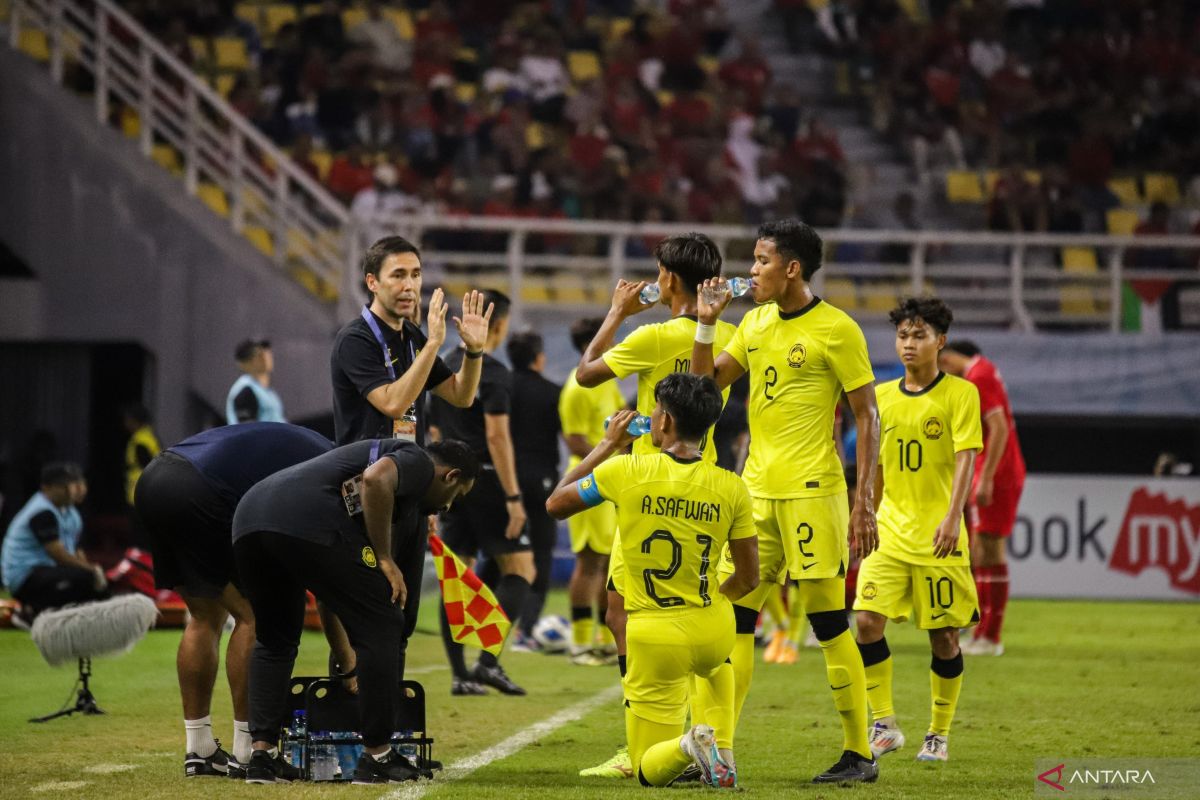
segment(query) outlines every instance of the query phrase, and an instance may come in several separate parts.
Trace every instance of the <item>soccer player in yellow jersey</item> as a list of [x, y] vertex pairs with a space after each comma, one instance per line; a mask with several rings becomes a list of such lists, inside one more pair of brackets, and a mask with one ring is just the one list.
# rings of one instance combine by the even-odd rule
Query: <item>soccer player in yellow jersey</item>
[[[728, 658], [735, 640], [735, 621], [731, 603], [755, 587], [758, 580], [757, 543], [747, 490], [738, 476], [701, 458], [700, 443], [720, 415], [723, 400], [713, 380], [678, 372], [662, 379], [656, 386], [649, 441], [659, 449], [657, 453], [612, 457], [633, 440], [625, 428], [635, 414], [629, 410], [615, 415], [601, 444], [564, 478], [547, 502], [548, 513], [560, 519], [607, 500], [616, 504], [626, 567], [623, 590], [627, 611], [628, 670], [624, 680], [627, 743], [634, 772], [644, 786], [665, 786], [678, 777], [691, 763], [699, 767], [702, 782], [721, 787], [736, 787], [737, 773], [732, 749], [734, 676]], [[706, 720], [680, 735], [688, 710], [689, 683], [696, 681], [692, 701]], [[720, 585], [712, 572], [717, 555], [727, 547], [734, 569]]]
[[[666, 238], [656, 246], [655, 255], [658, 265], [659, 304], [670, 308], [671, 319], [666, 322], [645, 324], [632, 331], [619, 343], [614, 344], [617, 332], [627, 319], [654, 306], [640, 302], [640, 293], [647, 283], [620, 281], [615, 289], [611, 307], [599, 331], [583, 353], [575, 375], [581, 386], [593, 387], [632, 375], [637, 375], [637, 412], [648, 416], [654, 407], [653, 391], [658, 381], [669, 374], [688, 371], [696, 326], [696, 286], [702, 281], [721, 275], [722, 255], [713, 241], [702, 234], [690, 233]], [[621, 547], [614, 543], [609, 566], [609, 584], [606, 621], [616, 640], [619, 666], [623, 678], [625, 673], [625, 612], [622, 591], [624, 570]], [[627, 754], [620, 752], [604, 764], [580, 772], [584, 777], [611, 777], [632, 776]], [[701, 441], [702, 457], [709, 463], [716, 463], [716, 449], [711, 443], [712, 431], [708, 430]], [[734, 326], [721, 322], [714, 335], [722, 346], [733, 336]], [[657, 450], [642, 436], [633, 445], [633, 454], [651, 454]]]
[[928, 631], [932, 654], [930, 682], [932, 697], [931, 723], [917, 758], [922, 761], [946, 761], [947, 739], [961, 689], [963, 668], [958, 629], [978, 623], [977, 595], [969, 561], [968, 537], [963, 515], [977, 453], [983, 448], [979, 392], [971, 382], [939, 371], [938, 358], [953, 316], [949, 308], [938, 298], [909, 299], [892, 311], [889, 318], [896, 327], [896, 350], [906, 370], [903, 378], [876, 387], [883, 433], [876, 496], [883, 485], [878, 514], [880, 547], [861, 564], [854, 607], [857, 614], [857, 639], [867, 674], [869, 699], [874, 719], [870, 745], [876, 757], [900, 748], [905, 742], [893, 712], [891, 655], [883, 632], [887, 621], [913, 617], [920, 628]]
[[[611, 503], [604, 503], [569, 519], [568, 525], [575, 565], [568, 587], [572, 632], [571, 661], [580, 665], [601, 665], [606, 663], [604, 655], [593, 650], [596, 632], [593, 607], [599, 611], [601, 648], [616, 653], [615, 643], [604, 622], [606, 607], [606, 579], [616, 526], [616, 512]], [[570, 454], [569, 471], [603, 439], [605, 419], [626, 406], [617, 383], [609, 382], [594, 388], [581, 387], [576, 379], [576, 371], [572, 370], [560, 393], [559, 410], [563, 436]], [[586, 318], [577, 321], [570, 330], [572, 342], [581, 354], [600, 328], [601, 319]]]
[[[714, 326], [731, 297], [727, 291], [715, 306], [700, 298], [692, 372], [713, 377], [721, 388], [749, 372], [749, 406], [750, 450], [743, 476], [751, 495], [759, 542], [761, 581], [757, 590], [735, 603], [738, 636], [732, 659], [737, 677], [736, 712], [739, 716], [754, 672], [754, 624], [768, 593], [787, 577], [798, 581], [800, 599], [825, 658], [829, 684], [844, 732], [843, 752], [836, 764], [813, 779], [819, 783], [871, 782], [877, 779], [877, 765], [870, 753], [867, 730], [867, 693], [863, 663], [848, 626], [844, 588], [849, 557], [848, 538], [862, 557], [878, 545], [872, 490], [880, 440], [871, 365], [861, 329], [849, 316], [814, 295], [808, 282], [821, 265], [823, 243], [816, 231], [795, 219], [765, 223], [759, 228], [751, 274], [753, 299], [759, 306], [747, 313], [714, 364]], [[849, 508], [846, 483], [833, 438], [834, 411], [844, 391], [857, 421], [857, 492], [853, 509]], [[722, 288], [725, 281], [709, 281], [709, 288]]]

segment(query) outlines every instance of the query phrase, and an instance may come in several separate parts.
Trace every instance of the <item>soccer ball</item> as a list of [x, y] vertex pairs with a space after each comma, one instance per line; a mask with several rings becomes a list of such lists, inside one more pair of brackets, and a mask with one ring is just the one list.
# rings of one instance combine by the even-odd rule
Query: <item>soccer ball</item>
[[543, 648], [546, 653], [563, 653], [569, 649], [571, 637], [571, 627], [569, 622], [565, 617], [556, 615], [547, 615], [540, 618], [533, 629], [533, 637]]

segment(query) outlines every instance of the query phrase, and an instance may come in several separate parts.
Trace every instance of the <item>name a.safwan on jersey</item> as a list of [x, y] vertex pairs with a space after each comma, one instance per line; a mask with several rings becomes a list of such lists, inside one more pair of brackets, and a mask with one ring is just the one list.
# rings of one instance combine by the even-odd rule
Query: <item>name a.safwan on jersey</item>
[[644, 495], [641, 506], [641, 513], [649, 515], [681, 518], [705, 522], [721, 522], [721, 504], [682, 498]]

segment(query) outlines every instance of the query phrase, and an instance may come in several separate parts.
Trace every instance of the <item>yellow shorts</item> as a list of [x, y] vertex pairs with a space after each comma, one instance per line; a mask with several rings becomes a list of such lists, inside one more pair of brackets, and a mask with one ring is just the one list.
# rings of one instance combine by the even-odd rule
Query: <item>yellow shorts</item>
[[[752, 498], [752, 510], [758, 535], [760, 584], [783, 584], [786, 579], [807, 580], [844, 577], [849, 560], [849, 510], [847, 494], [842, 492], [821, 497], [789, 499]], [[734, 572], [732, 558], [727, 547], [721, 561], [719, 575], [722, 582]]]
[[608, 570], [608, 588], [619, 593], [623, 598], [625, 595], [625, 567], [621, 545], [619, 531], [614, 530], [612, 541]]
[[857, 579], [857, 591], [853, 610], [872, 611], [899, 623], [914, 615], [918, 629], [928, 630], [949, 627], [961, 628], [976, 624], [979, 620], [977, 593], [970, 565], [928, 565], [912, 564], [876, 550], [862, 562]]
[[612, 549], [617, 524], [616, 509], [612, 503], [606, 502], [568, 518], [568, 526], [572, 552], [577, 553], [586, 548], [598, 553], [608, 555]]
[[627, 630], [627, 672], [623, 681], [624, 695], [630, 710], [638, 717], [662, 724], [682, 726], [687, 715], [690, 679], [692, 675], [707, 677], [728, 659], [735, 643], [735, 622], [731, 603], [714, 599], [713, 605], [706, 608], [691, 606], [678, 609], [635, 611], [629, 615]]

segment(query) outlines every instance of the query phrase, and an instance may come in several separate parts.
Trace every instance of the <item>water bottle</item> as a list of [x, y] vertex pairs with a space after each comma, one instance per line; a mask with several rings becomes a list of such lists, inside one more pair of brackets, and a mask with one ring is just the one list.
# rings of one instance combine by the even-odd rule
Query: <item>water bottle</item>
[[[641, 415], [636, 415], [628, 424], [626, 429], [629, 434], [635, 436], [641, 436], [649, 433], [651, 428], [651, 420], [649, 416]], [[605, 419], [604, 424], [606, 430], [612, 418], [611, 416]]]
[[747, 293], [750, 289], [752, 284], [749, 279], [741, 277], [735, 277], [728, 280], [723, 289], [708, 287], [703, 288], [703, 299], [706, 304], [711, 305], [716, 305], [722, 300], [725, 293], [730, 293], [734, 298], [739, 297]]
[[[348, 741], [336, 745], [336, 756], [342, 779], [349, 779], [353, 777], [359, 757], [363, 751], [362, 745], [356, 742]], [[356, 732], [349, 732], [343, 731], [331, 733], [331, 738], [341, 740], [358, 740], [360, 735]]]
[[[418, 748], [415, 743], [407, 742], [397, 744], [396, 751], [403, 757], [415, 766], [417, 766]], [[410, 730], [398, 731], [396, 737], [403, 739], [411, 739], [414, 732]]]
[[657, 283], [647, 284], [640, 292], [639, 295], [640, 302], [644, 305], [649, 305], [657, 303], [661, 296], [661, 290]]
[[[314, 781], [330, 781], [335, 780], [339, 765], [334, 746], [329, 744], [313, 745], [310, 757], [310, 779]], [[323, 738], [330, 738], [328, 733], [318, 734]]]
[[306, 713], [303, 709], [294, 710], [292, 723], [288, 730], [288, 736], [290, 740], [288, 748], [288, 761], [295, 767], [302, 769], [305, 752], [306, 722]]

